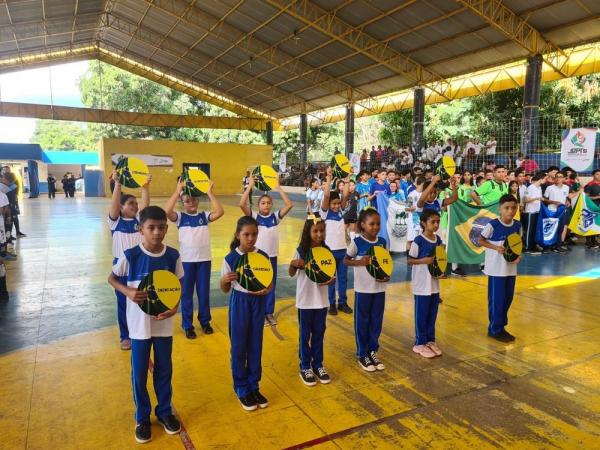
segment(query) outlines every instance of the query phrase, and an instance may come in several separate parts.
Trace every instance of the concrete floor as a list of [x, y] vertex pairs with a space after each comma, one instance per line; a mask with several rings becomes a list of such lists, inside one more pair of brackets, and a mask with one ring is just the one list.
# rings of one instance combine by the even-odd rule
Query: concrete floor
[[[516, 298], [509, 316], [509, 330], [519, 338], [514, 344], [504, 345], [487, 338], [486, 279], [478, 274], [462, 279], [442, 280], [443, 299], [437, 325], [438, 341], [445, 353], [442, 357], [427, 361], [413, 354], [413, 305], [404, 258], [397, 257], [393, 281], [388, 288], [381, 354], [388, 370], [368, 375], [355, 363], [352, 316], [341, 315], [328, 319], [324, 360], [334, 380], [329, 386], [305, 387], [298, 378], [296, 309], [293, 302], [294, 282], [281, 270], [277, 309], [278, 325], [265, 332], [261, 390], [270, 399], [270, 408], [247, 414], [239, 406], [232, 391], [228, 349], [226, 297], [212, 289], [214, 335], [188, 342], [179, 328], [175, 329], [173, 403], [186, 429], [182, 436], [168, 436], [154, 424], [151, 448], [246, 448], [259, 449], [292, 447], [345, 448], [599, 448], [600, 436], [600, 312], [600, 253], [577, 248], [569, 254], [527, 258], [520, 267]], [[114, 297], [106, 281], [111, 265], [110, 237], [105, 218], [109, 202], [104, 199], [49, 199], [23, 200], [22, 228], [28, 237], [18, 241], [18, 261], [7, 263], [11, 301], [0, 304], [0, 424], [2, 449], [123, 449], [136, 447], [130, 384], [129, 354], [119, 350]], [[239, 215], [236, 197], [225, 198], [227, 216], [212, 226], [214, 281]], [[298, 241], [302, 212], [296, 211], [282, 223], [280, 262], [288, 262]], [[176, 229], [170, 229], [167, 242], [176, 245]]]

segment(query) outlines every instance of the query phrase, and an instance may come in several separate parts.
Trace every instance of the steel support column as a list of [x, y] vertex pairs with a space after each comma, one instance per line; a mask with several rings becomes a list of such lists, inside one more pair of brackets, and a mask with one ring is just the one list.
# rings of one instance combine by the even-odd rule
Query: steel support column
[[523, 101], [522, 132], [521, 150], [525, 155], [538, 149], [539, 119], [540, 91], [543, 59], [540, 54], [529, 57], [527, 62]]
[[273, 122], [271, 121], [267, 121], [266, 124], [266, 128], [265, 132], [266, 142], [267, 145], [273, 145]]
[[346, 105], [345, 126], [345, 153], [347, 157], [352, 153], [354, 153], [354, 121], [355, 117], [354, 104], [350, 103]]
[[420, 86], [414, 88], [413, 97], [414, 95], [413, 108], [412, 139], [412, 146], [415, 156], [420, 154], [421, 151], [424, 146], [424, 118], [425, 96], [424, 87]]
[[304, 113], [300, 115], [300, 159], [303, 164], [307, 161], [307, 153], [308, 147], [307, 143], [308, 135], [308, 126], [307, 115]]

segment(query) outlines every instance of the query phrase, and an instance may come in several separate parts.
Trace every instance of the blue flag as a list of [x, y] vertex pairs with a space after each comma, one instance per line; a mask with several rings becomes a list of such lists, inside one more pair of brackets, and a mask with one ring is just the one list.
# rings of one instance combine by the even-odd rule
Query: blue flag
[[389, 242], [390, 242], [387, 229], [388, 215], [388, 210], [389, 200], [387, 196], [384, 192], [382, 192], [376, 196], [377, 211], [380, 215], [380, 222], [381, 226], [378, 235], [384, 238], [388, 244], [388, 250], [389, 248]]
[[565, 205], [559, 205], [556, 211], [552, 211], [542, 202], [536, 232], [535, 242], [543, 246], [551, 246], [556, 244], [562, 232], [562, 228], [560, 225], [563, 217], [566, 211]]

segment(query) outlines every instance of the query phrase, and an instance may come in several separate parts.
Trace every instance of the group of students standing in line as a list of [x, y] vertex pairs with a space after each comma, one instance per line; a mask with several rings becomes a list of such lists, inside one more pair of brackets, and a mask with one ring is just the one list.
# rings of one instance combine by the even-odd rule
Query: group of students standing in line
[[[171, 410], [172, 338], [176, 308], [154, 317], [145, 314], [137, 305], [147, 299], [147, 292], [136, 290], [140, 282], [149, 272], [160, 269], [169, 270], [182, 280], [182, 326], [188, 339], [196, 338], [193, 322], [193, 292], [195, 287], [199, 301], [198, 319], [204, 333], [211, 334], [209, 292], [211, 266], [209, 224], [219, 219], [224, 212], [211, 183], [208, 192], [210, 210], [198, 211], [198, 198], [185, 193], [181, 181], [163, 209], [150, 205], [149, 181], [143, 186], [140, 205], [132, 194], [123, 194], [117, 176], [113, 174], [115, 182], [108, 222], [113, 238], [113, 268], [108, 281], [116, 290], [121, 348], [132, 351], [131, 361], [136, 423], [135, 438], [139, 443], [151, 440], [150, 401], [146, 385], [150, 351], [154, 348], [154, 387], [158, 402], [155, 412], [159, 422], [170, 435], [178, 433], [181, 425]], [[327, 313], [354, 313], [354, 322], [357, 363], [366, 373], [384, 370], [385, 366], [379, 355], [379, 338], [382, 330], [387, 279], [377, 280], [365, 269], [370, 262], [369, 252], [373, 246], [388, 247], [385, 239], [379, 236], [382, 221], [375, 207], [358, 208], [358, 195], [351, 201], [350, 180], [346, 178], [342, 192], [332, 189], [332, 169], [328, 169], [318, 211], [309, 210], [300, 235], [299, 244], [288, 267], [288, 274], [297, 279], [296, 297], [299, 331], [299, 377], [305, 385], [328, 384], [332, 379], [324, 365], [323, 345]], [[271, 286], [259, 292], [249, 292], [240, 285], [235, 269], [239, 260], [248, 252], [259, 252], [271, 260], [275, 274], [277, 269], [278, 225], [291, 209], [292, 203], [280, 187], [276, 188], [284, 203], [283, 209], [273, 212], [273, 198], [265, 193], [258, 198], [258, 211], [253, 211], [247, 202], [255, 181], [251, 177], [240, 201], [243, 216], [239, 218], [230, 247], [221, 267], [220, 288], [229, 295], [229, 333], [231, 344], [231, 367], [234, 391], [243, 409], [249, 411], [267, 407], [269, 402], [260, 390], [263, 327], [275, 324], [274, 309], [276, 275]], [[426, 267], [433, 262], [432, 252], [444, 241], [438, 236], [441, 210], [450, 203], [439, 199], [438, 177], [434, 176], [429, 182], [417, 183], [413, 190], [421, 194], [413, 214], [418, 217], [419, 228], [408, 248], [408, 263], [412, 268], [412, 288], [415, 300], [415, 342], [412, 351], [426, 358], [440, 356], [443, 352], [436, 343], [435, 325], [440, 297], [439, 282]], [[508, 194], [500, 196], [500, 216], [485, 227], [480, 242], [486, 249], [486, 274], [490, 276], [488, 306], [490, 323], [488, 335], [504, 343], [515, 339], [506, 330], [508, 309], [512, 301], [517, 262], [507, 263], [502, 256], [503, 242], [509, 233], [520, 232], [520, 223], [513, 219], [519, 207], [516, 198]], [[327, 246], [335, 256], [337, 267], [336, 276], [326, 283], [318, 284], [310, 280], [303, 271], [310, 248]], [[348, 245], [343, 211], [349, 201], [355, 204], [356, 219]], [[168, 228], [168, 221], [174, 222], [179, 230], [179, 251], [162, 244]], [[354, 311], [347, 303], [347, 267], [354, 267]], [[456, 180], [450, 180], [451, 202], [457, 198], [459, 186]], [[179, 199], [183, 211], [174, 211]], [[337, 283], [338, 301], [336, 308], [335, 287]]]
[[[0, 220], [0, 301], [6, 301], [10, 298], [7, 288], [5, 261], [13, 261], [17, 259], [17, 254], [14, 246], [15, 240], [27, 236], [20, 230], [20, 223], [19, 219], [20, 211], [18, 200], [20, 185], [16, 175], [12, 171], [10, 166], [3, 166], [0, 172], [0, 215], [2, 216]], [[16, 234], [13, 237], [13, 228]]]

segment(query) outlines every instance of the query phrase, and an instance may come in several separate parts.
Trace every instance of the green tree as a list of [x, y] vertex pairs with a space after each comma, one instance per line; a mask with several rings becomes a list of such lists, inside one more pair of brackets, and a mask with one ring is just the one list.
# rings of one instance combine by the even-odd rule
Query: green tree
[[92, 151], [97, 148], [98, 137], [94, 131], [90, 129], [87, 125], [73, 122], [69, 122], [46, 120], [37, 119], [35, 126], [35, 130], [29, 142], [39, 144], [43, 149], [50, 150], [65, 150]]

